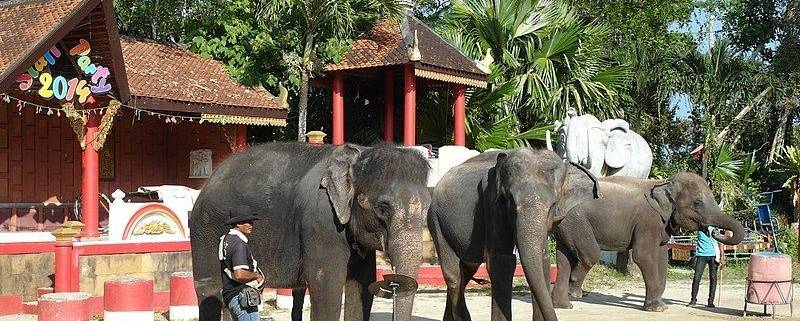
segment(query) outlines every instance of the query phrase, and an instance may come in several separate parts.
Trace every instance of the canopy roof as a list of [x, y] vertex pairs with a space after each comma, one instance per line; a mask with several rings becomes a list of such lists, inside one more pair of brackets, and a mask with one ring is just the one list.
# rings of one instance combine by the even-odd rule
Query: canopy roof
[[395, 66], [413, 63], [415, 68], [415, 73], [418, 77], [479, 87], [486, 87], [486, 80], [488, 75], [477, 62], [473, 61], [447, 42], [413, 15], [408, 14], [400, 21], [385, 19], [378, 21], [372, 29], [355, 40], [350, 50], [345, 53], [342, 60], [338, 63], [329, 65], [324, 68], [325, 72]]
[[[287, 107], [285, 90], [279, 99], [262, 88], [249, 88], [238, 83], [226, 73], [223, 65], [215, 60], [204, 58], [178, 46], [163, 44], [143, 39], [119, 38], [112, 0], [19, 0], [0, 3], [0, 92], [12, 93], [20, 91], [19, 96], [31, 97], [13, 86], [18, 76], [22, 74], [53, 47], [58, 45], [65, 51], [84, 38], [91, 43], [90, 57], [92, 62], [106, 67], [110, 70], [112, 90], [107, 95], [124, 103], [145, 109], [200, 114], [203, 119], [211, 122], [282, 126], [286, 125]], [[78, 76], [78, 70], [66, 63], [67, 66], [51, 66], [60, 74], [67, 76]], [[56, 99], [43, 104], [57, 104]]]

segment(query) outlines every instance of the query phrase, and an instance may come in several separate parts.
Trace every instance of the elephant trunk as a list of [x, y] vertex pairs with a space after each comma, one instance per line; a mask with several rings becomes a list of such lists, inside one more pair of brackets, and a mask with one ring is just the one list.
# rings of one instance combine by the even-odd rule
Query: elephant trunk
[[[416, 279], [418, 275], [418, 270], [422, 260], [422, 240], [421, 233], [415, 233], [411, 231], [403, 232], [403, 233], [392, 242], [390, 244], [390, 258], [395, 269], [394, 273], [410, 277]], [[395, 320], [404, 321], [410, 320], [412, 312], [414, 299], [416, 290], [407, 295], [398, 296], [396, 300]]]
[[740, 243], [744, 237], [744, 230], [742, 225], [732, 217], [719, 213], [710, 219], [707, 225], [714, 226], [726, 230], [732, 231], [734, 235], [730, 236], [722, 234], [714, 233], [713, 236], [716, 240], [727, 245], [735, 245]]
[[548, 219], [543, 219], [542, 215], [548, 215], [549, 210], [543, 202], [536, 202], [527, 207], [524, 211], [518, 211], [516, 230], [517, 240], [517, 245], [521, 261], [531, 293], [535, 308], [539, 308], [534, 312], [534, 320], [556, 321], [557, 319], [549, 292], [549, 255], [546, 244], [549, 231]]

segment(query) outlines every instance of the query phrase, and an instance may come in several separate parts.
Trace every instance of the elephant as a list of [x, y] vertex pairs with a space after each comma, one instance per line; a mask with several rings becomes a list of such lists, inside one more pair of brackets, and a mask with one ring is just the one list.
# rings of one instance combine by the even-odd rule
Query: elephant
[[486, 262], [491, 282], [492, 308], [492, 320], [511, 320], [511, 308], [512, 280], [517, 261], [513, 251], [516, 245], [533, 299], [536, 319], [557, 320], [549, 292], [549, 257], [546, 246], [550, 229], [573, 207], [582, 201], [596, 196], [596, 180], [584, 167], [564, 161], [552, 151], [522, 148], [511, 150], [484, 152], [451, 169], [434, 188], [427, 220], [447, 286], [447, 299], [443, 320], [471, 320], [465, 301], [464, 291], [467, 284], [473, 277], [482, 262]]
[[714, 238], [725, 244], [731, 245], [738, 244], [744, 238], [744, 230], [740, 223], [722, 212], [705, 180], [695, 173], [681, 172], [665, 180], [656, 180], [616, 176], [599, 178], [601, 198], [586, 201], [573, 208], [553, 230], [557, 245], [557, 260], [558, 276], [553, 292], [553, 305], [558, 308], [571, 308], [569, 296], [582, 297], [582, 284], [590, 268], [599, 260], [600, 250], [617, 251], [632, 250], [632, 257], [643, 275], [646, 291], [644, 311], [664, 311], [667, 307], [661, 300], [665, 287], [668, 257], [666, 244], [678, 228], [690, 231], [698, 231], [713, 226], [733, 232], [732, 237], [715, 233]]
[[563, 123], [556, 122], [558, 141], [555, 146], [555, 150], [564, 158], [582, 165], [589, 169], [596, 177], [615, 176], [648, 177], [653, 159], [653, 154], [647, 142], [637, 133], [631, 130], [629, 125], [626, 121], [619, 119], [611, 119], [600, 122], [595, 116], [587, 114], [578, 117], [573, 109], [569, 109]]
[[[396, 273], [415, 278], [422, 260], [422, 237], [425, 217], [431, 198], [427, 188], [428, 162], [418, 151], [385, 145], [370, 148], [347, 144], [338, 146], [295, 143], [268, 143], [251, 147], [228, 158], [213, 172], [198, 196], [189, 221], [193, 268], [201, 316], [200, 320], [220, 320], [220, 304], [221, 274], [217, 253], [220, 236], [227, 232], [228, 227], [222, 225], [230, 213], [253, 213], [260, 218], [249, 238], [252, 252], [264, 274], [266, 288], [294, 288], [309, 285], [312, 320], [339, 320], [343, 287], [345, 291], [345, 320], [368, 320], [373, 299], [367, 287], [376, 280], [376, 250], [385, 250]], [[397, 299], [397, 320], [410, 320], [414, 298], [413, 294]]]

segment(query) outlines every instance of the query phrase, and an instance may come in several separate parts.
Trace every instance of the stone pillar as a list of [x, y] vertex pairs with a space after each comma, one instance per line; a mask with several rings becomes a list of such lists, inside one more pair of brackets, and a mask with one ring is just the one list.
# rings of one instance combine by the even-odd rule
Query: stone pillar
[[465, 86], [461, 84], [455, 84], [453, 89], [454, 93], [454, 103], [453, 107], [454, 115], [454, 145], [461, 146], [465, 146]]
[[94, 142], [100, 122], [100, 116], [95, 111], [86, 115], [85, 134], [84, 136], [85, 146], [82, 153], [82, 161], [81, 216], [85, 227], [83, 235], [87, 237], [99, 237], [99, 153], [94, 147]]
[[332, 143], [335, 145], [339, 145], [344, 144], [344, 105], [343, 92], [344, 90], [343, 77], [342, 73], [337, 71], [334, 75], [332, 87], [332, 122], [333, 120], [332, 128], [333, 132]]
[[385, 70], [385, 93], [384, 116], [384, 141], [391, 144], [394, 140], [394, 73], [392, 70]]
[[416, 145], [415, 134], [416, 110], [416, 84], [413, 64], [406, 64], [404, 67], [404, 120], [403, 145], [408, 146], [412, 146]]

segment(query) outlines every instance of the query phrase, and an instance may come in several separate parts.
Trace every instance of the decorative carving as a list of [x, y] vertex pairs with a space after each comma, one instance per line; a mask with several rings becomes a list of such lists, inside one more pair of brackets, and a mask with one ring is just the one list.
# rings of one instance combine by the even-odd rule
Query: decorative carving
[[99, 128], [94, 138], [94, 148], [97, 152], [102, 148], [105, 142], [107, 136], [111, 129], [113, 125], [113, 119], [116, 114], [121, 106], [120, 102], [116, 100], [111, 100], [108, 107], [105, 112], [101, 120]]
[[82, 150], [85, 149], [85, 142], [84, 138], [85, 134], [85, 128], [86, 120], [85, 116], [81, 114], [76, 111], [73, 102], [69, 101], [62, 104], [62, 109], [65, 113], [65, 115], [68, 119], [73, 130], [78, 140]]
[[279, 102], [281, 108], [287, 108], [289, 107], [288, 100], [288, 90], [283, 86], [279, 82], [279, 94], [278, 98]]
[[198, 149], [190, 151], [190, 167], [189, 178], [207, 178], [211, 176], [212, 170], [212, 151], [209, 149]]
[[171, 234], [175, 234], [176, 232], [168, 223], [158, 220], [154, 220], [138, 227], [133, 231], [132, 235], [152, 235]]
[[417, 33], [417, 30], [414, 30], [414, 37], [412, 46], [408, 48], [408, 59], [411, 61], [421, 61], [421, 53], [419, 49], [419, 41]]

